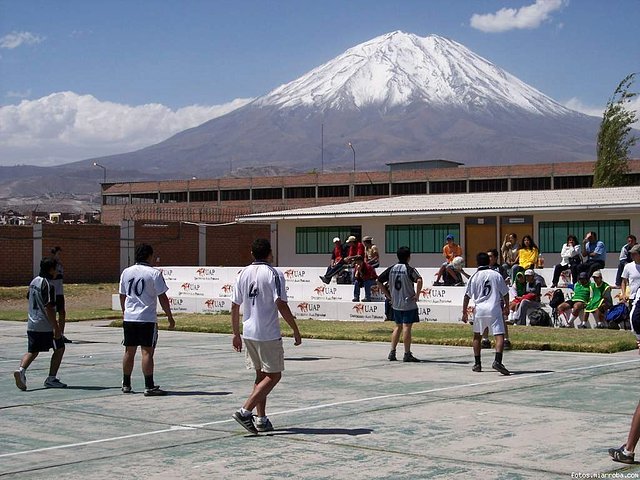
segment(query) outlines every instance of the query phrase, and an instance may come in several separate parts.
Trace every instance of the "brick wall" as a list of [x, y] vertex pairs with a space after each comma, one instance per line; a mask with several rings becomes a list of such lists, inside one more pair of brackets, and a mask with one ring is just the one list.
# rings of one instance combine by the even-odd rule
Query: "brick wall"
[[33, 268], [33, 228], [30, 226], [2, 226], [0, 229], [0, 239], [2, 247], [2, 251], [0, 255], [0, 286], [27, 285], [32, 280]]
[[239, 225], [217, 226], [207, 227], [207, 265], [218, 266], [243, 266], [247, 265], [253, 261], [250, 251], [252, 242], [257, 238], [265, 238], [270, 239], [270, 225], [252, 224], [241, 224]]
[[154, 250], [154, 264], [161, 266], [193, 266], [199, 264], [199, 241], [198, 226], [189, 224], [179, 223], [161, 223], [156, 224], [147, 222], [136, 222], [135, 227], [135, 244], [144, 243], [150, 244]]

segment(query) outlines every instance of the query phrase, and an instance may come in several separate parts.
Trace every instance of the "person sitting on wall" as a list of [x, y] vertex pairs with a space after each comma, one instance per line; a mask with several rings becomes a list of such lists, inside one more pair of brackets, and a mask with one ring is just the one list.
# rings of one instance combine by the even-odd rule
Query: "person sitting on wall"
[[637, 244], [637, 240], [635, 235], [630, 234], [627, 238], [627, 242], [621, 249], [619, 259], [619, 263], [616, 276], [615, 284], [617, 288], [620, 288], [622, 284], [622, 273], [626, 265], [627, 264], [633, 261], [630, 251], [633, 246]]
[[364, 236], [362, 240], [365, 248], [365, 262], [372, 267], [375, 268], [379, 267], [379, 251], [377, 246], [372, 243], [374, 237], [368, 236]]
[[578, 274], [586, 271], [588, 280], [595, 270], [604, 270], [607, 252], [605, 244], [597, 238], [597, 233], [593, 231], [587, 233], [582, 243], [582, 255], [585, 259], [584, 263], [581, 264], [576, 267]]
[[[578, 276], [578, 282], [574, 286], [574, 293], [571, 299], [564, 302], [558, 306], [558, 314], [564, 314], [565, 322], [561, 324], [561, 327], [569, 327], [573, 329], [574, 325], [578, 328], [588, 328], [586, 322], [582, 321], [579, 319], [590, 299], [591, 295], [589, 277], [587, 272], [582, 271]], [[570, 311], [570, 317], [566, 312]], [[576, 324], [577, 319], [579, 323]]]
[[577, 279], [576, 267], [581, 261], [581, 247], [574, 235], [569, 235], [565, 244], [563, 244], [561, 251], [561, 263], [554, 265], [554, 270], [551, 288], [557, 288], [558, 282], [563, 271], [567, 270], [571, 270], [574, 284]]
[[538, 264], [539, 250], [537, 246], [530, 235], [525, 235], [522, 240], [522, 244], [518, 252], [518, 265], [514, 266], [513, 270], [516, 274], [519, 271], [533, 270]]
[[593, 273], [592, 277], [593, 281], [590, 285], [590, 299], [585, 308], [585, 323], [588, 323], [588, 314], [593, 313], [596, 323], [596, 328], [607, 328], [606, 313], [613, 305], [613, 301], [611, 293], [611, 286], [607, 283], [603, 281], [602, 273], [598, 270]]
[[464, 261], [463, 257], [459, 256], [453, 259], [445, 268], [443, 276], [443, 282], [444, 286], [464, 286], [463, 276], [467, 278], [467, 280], [471, 276], [465, 272], [463, 268], [464, 266]]
[[454, 236], [451, 234], [446, 235], [446, 244], [444, 245], [442, 250], [445, 261], [441, 266], [439, 270], [436, 275], [437, 275], [436, 279], [433, 284], [435, 286], [443, 285], [443, 281], [442, 283], [441, 280], [445, 273], [446, 268], [449, 266], [456, 257], [462, 257], [462, 250], [459, 244], [456, 245]]
[[359, 257], [365, 258], [365, 247], [363, 243], [358, 241], [355, 236], [352, 235], [348, 237], [347, 242], [347, 247], [345, 259], [344, 258], [345, 263], [349, 264], [353, 266], [356, 258]]
[[320, 276], [320, 278], [325, 284], [329, 284], [332, 277], [339, 273], [346, 265], [345, 259], [344, 248], [339, 237], [333, 238], [334, 247], [332, 253], [330, 265], [327, 270], [324, 276]]
[[514, 267], [518, 265], [518, 254], [520, 246], [517, 241], [517, 233], [512, 233], [510, 234], [506, 234], [503, 243], [501, 247], [501, 251], [503, 262], [502, 266], [507, 272], [509, 280], [511, 281], [515, 279]]
[[533, 309], [540, 308], [541, 304], [540, 302], [541, 296], [541, 282], [536, 277], [535, 273], [532, 269], [528, 269], [524, 272], [525, 278], [525, 285], [524, 294], [521, 301], [519, 303], [514, 318], [515, 322], [519, 325], [527, 325], [527, 316], [529, 309]]
[[377, 279], [377, 275], [375, 269], [364, 261], [363, 257], [357, 256], [355, 259], [354, 286], [354, 295], [353, 302], [360, 302], [360, 291], [361, 287], [364, 287], [365, 293], [365, 298], [361, 301], [366, 302], [371, 302], [371, 288], [375, 283]]

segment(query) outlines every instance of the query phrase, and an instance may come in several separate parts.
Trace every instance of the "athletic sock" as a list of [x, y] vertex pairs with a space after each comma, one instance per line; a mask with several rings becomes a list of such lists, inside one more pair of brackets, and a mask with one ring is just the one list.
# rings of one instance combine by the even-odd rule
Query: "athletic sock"
[[253, 413], [251, 411], [246, 409], [243, 407], [241, 407], [239, 411], [242, 416], [245, 417], [249, 416]]
[[569, 325], [573, 326], [575, 321], [578, 317], [573, 315], [572, 314], [569, 321]]
[[21, 366], [20, 366], [18, 371], [22, 373], [25, 372], [26, 372], [26, 368]]
[[632, 451], [628, 451], [625, 446], [624, 450], [623, 448], [623, 453], [628, 456], [630, 455], [634, 455], [634, 452]]
[[503, 353], [501, 352], [496, 352], [495, 355], [495, 361], [498, 363], [502, 363], [503, 355]]
[[475, 360], [475, 364], [478, 365], [482, 364], [481, 363], [481, 356], [479, 355], [475, 356], [474, 355]]
[[127, 386], [131, 386], [131, 375], [129, 375], [123, 374], [123, 385]]
[[146, 375], [144, 376], [145, 380], [145, 387], [149, 389], [154, 387], [155, 386], [153, 377], [153, 373], [152, 375]]
[[255, 422], [258, 424], [264, 424], [267, 422], [268, 418], [267, 416], [256, 416], [255, 418]]

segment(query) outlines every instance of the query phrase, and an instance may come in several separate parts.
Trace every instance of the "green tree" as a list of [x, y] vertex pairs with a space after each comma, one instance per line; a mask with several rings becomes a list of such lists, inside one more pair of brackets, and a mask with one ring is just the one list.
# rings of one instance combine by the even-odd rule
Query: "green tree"
[[622, 186], [627, 184], [628, 162], [628, 150], [637, 142], [637, 137], [631, 133], [632, 126], [636, 121], [636, 113], [625, 106], [638, 94], [629, 91], [634, 80], [635, 72], [625, 77], [619, 84], [607, 104], [600, 127], [597, 140], [597, 159], [594, 170], [594, 187], [607, 187]]

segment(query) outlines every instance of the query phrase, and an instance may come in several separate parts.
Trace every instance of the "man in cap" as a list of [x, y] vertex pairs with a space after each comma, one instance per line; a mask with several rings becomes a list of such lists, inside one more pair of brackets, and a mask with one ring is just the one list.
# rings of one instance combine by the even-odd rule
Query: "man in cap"
[[345, 260], [345, 249], [343, 246], [339, 237], [334, 237], [333, 240], [334, 247], [332, 253], [330, 265], [327, 270], [324, 276], [320, 276], [320, 278], [325, 284], [329, 284], [332, 277], [339, 273], [346, 265]]
[[370, 267], [377, 268], [379, 265], [379, 254], [378, 247], [372, 243], [374, 239], [370, 236], [364, 236], [362, 240], [365, 248], [365, 261]]
[[593, 313], [596, 323], [596, 328], [607, 328], [606, 321], [606, 312], [613, 304], [611, 293], [611, 286], [603, 280], [601, 271], [598, 270], [593, 273], [592, 277], [593, 281], [590, 285], [590, 299], [585, 308], [585, 323], [588, 323], [588, 314]]
[[432, 285], [442, 285], [441, 279], [444, 274], [447, 267], [453, 262], [454, 258], [458, 257], [462, 257], [462, 250], [460, 245], [456, 244], [454, 236], [451, 234], [446, 235], [446, 242], [442, 250], [445, 261], [441, 266], [439, 270], [436, 275], [436, 279]]
[[[562, 324], [563, 327], [568, 327], [587, 328], [586, 324], [578, 318], [589, 302], [591, 296], [589, 276], [588, 273], [583, 271], [578, 274], [578, 282], [574, 286], [574, 293], [571, 299], [564, 302], [558, 306], [558, 310], [559, 314], [565, 314], [566, 324]], [[564, 313], [569, 310], [571, 311], [567, 321], [567, 315]], [[576, 324], [576, 319], [580, 322]]]

